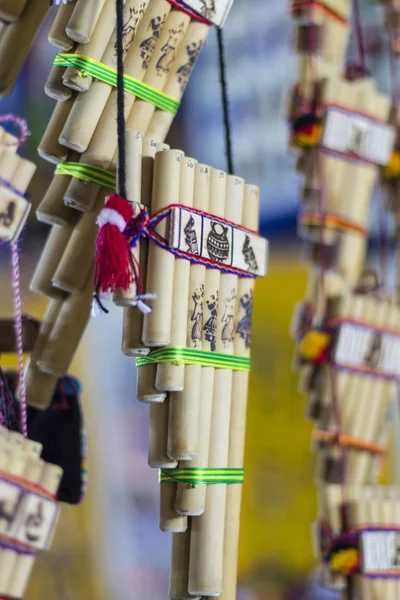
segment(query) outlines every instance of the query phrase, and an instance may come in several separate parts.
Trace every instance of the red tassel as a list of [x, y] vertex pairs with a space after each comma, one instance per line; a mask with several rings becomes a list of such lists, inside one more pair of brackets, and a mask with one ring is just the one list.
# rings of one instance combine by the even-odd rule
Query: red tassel
[[122, 289], [126, 291], [134, 279], [130, 258], [130, 248], [126, 237], [123, 232], [133, 217], [133, 208], [127, 200], [114, 194], [108, 198], [104, 208], [100, 213], [97, 221], [99, 228], [96, 243], [95, 272], [95, 285], [100, 287], [101, 292], [113, 292], [117, 289]]

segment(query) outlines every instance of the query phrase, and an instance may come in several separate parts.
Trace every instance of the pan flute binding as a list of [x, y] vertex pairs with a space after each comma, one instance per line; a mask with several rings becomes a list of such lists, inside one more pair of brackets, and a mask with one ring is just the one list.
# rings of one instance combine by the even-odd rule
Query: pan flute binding
[[[308, 415], [315, 423], [312, 439], [317, 456], [317, 480], [319, 499], [319, 518], [315, 527], [315, 547], [325, 585], [336, 589], [347, 598], [398, 598], [400, 591], [397, 551], [400, 520], [397, 488], [379, 486], [381, 465], [385, 457], [392, 429], [391, 417], [398, 386], [399, 311], [397, 294], [385, 289], [378, 277], [366, 264], [372, 193], [378, 181], [389, 194], [389, 206], [397, 216], [398, 146], [398, 124], [397, 107], [390, 98], [378, 90], [361, 57], [360, 64], [345, 66], [345, 53], [351, 31], [349, 9], [344, 3], [292, 2], [292, 12], [297, 33], [297, 51], [299, 55], [299, 78], [291, 93], [289, 116], [291, 127], [290, 147], [297, 155], [297, 169], [303, 176], [298, 232], [308, 249], [309, 279], [305, 300], [296, 308], [292, 330], [297, 342], [295, 365], [300, 374], [300, 388], [308, 396]], [[396, 3], [384, 3], [392, 53], [398, 52], [396, 41]]]

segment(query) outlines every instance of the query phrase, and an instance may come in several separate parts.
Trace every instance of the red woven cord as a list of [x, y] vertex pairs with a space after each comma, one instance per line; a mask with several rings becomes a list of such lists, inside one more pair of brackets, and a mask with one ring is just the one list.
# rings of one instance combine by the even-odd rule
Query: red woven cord
[[179, 3], [174, 0], [167, 0], [171, 5], [179, 10], [184, 13], [188, 15], [194, 20], [198, 21], [206, 25], [211, 26], [212, 24], [207, 20], [188, 8]]

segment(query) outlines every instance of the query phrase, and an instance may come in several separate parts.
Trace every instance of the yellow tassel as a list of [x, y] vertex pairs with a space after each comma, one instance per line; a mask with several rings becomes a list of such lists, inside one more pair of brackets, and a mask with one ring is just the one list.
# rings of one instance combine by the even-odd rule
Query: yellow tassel
[[383, 173], [385, 177], [392, 178], [396, 177], [400, 175], [400, 152], [395, 150], [392, 154], [388, 163], [383, 169]]
[[299, 348], [301, 356], [306, 360], [317, 360], [330, 344], [330, 336], [329, 334], [317, 331], [309, 331], [304, 337], [300, 344], [300, 348]]
[[358, 550], [353, 548], [342, 550], [334, 554], [330, 560], [330, 566], [332, 571], [347, 574], [355, 571], [359, 564], [359, 554]]

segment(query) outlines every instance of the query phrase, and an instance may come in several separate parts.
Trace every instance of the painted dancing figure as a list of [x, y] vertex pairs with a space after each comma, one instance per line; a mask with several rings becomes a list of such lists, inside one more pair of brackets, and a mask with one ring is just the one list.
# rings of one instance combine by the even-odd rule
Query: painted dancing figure
[[202, 331], [203, 311], [203, 307], [204, 287], [196, 290], [193, 295], [192, 298], [194, 302], [194, 306], [193, 311], [191, 317], [191, 321], [193, 321], [193, 324], [191, 332], [191, 339], [193, 343], [196, 348], [200, 346], [202, 339]]
[[195, 223], [193, 217], [191, 215], [184, 229], [185, 237], [185, 243], [188, 248], [188, 252], [194, 255], [199, 255], [199, 250], [197, 236], [196, 231], [194, 228]]
[[147, 69], [154, 49], [157, 42], [159, 38], [160, 32], [165, 20], [165, 14], [163, 18], [159, 16], [151, 20], [149, 27], [152, 31], [151, 36], [142, 42], [140, 46], [141, 50], [141, 58], [143, 58], [143, 62], [142, 65], [143, 69]]
[[168, 40], [161, 49], [163, 53], [159, 59], [157, 63], [156, 68], [159, 75], [159, 72], [168, 73], [171, 65], [174, 61], [176, 56], [176, 49], [179, 42], [179, 37], [182, 32], [183, 28], [183, 22], [179, 27], [179, 29], [169, 29], [169, 38]]
[[215, 17], [216, 11], [215, 4], [215, 0], [199, 0], [201, 1], [201, 5], [200, 12], [206, 19], [211, 20]]
[[[133, 7], [129, 8], [129, 15], [126, 21], [123, 26], [123, 50], [126, 55], [130, 46], [133, 41], [136, 34], [137, 27], [140, 19], [144, 14], [145, 10], [145, 3], [142, 3], [138, 9], [134, 8]], [[115, 48], [116, 50], [116, 43]]]
[[230, 343], [233, 342], [234, 338], [235, 325], [234, 322], [235, 304], [236, 298], [235, 290], [232, 290], [230, 297], [225, 299], [225, 309], [222, 321], [224, 324], [221, 335], [221, 339], [224, 343], [225, 346]]
[[215, 352], [216, 348], [216, 330], [217, 324], [218, 302], [218, 292], [216, 296], [211, 295], [210, 300], [207, 300], [206, 304], [208, 309], [210, 313], [210, 317], [209, 317], [204, 325], [203, 329], [205, 333], [205, 338], [210, 344], [210, 350]]
[[177, 72], [178, 76], [178, 82], [180, 83], [182, 91], [185, 89], [187, 83], [202, 46], [202, 42], [194, 42], [186, 46], [188, 57], [188, 62], [183, 65], [179, 68]]
[[252, 322], [253, 300], [253, 294], [252, 290], [249, 294], [245, 294], [240, 300], [240, 307], [244, 312], [244, 316], [240, 320], [237, 326], [236, 331], [245, 342], [245, 346], [248, 350], [251, 345], [251, 332]]

